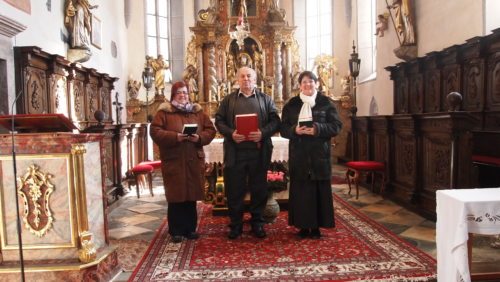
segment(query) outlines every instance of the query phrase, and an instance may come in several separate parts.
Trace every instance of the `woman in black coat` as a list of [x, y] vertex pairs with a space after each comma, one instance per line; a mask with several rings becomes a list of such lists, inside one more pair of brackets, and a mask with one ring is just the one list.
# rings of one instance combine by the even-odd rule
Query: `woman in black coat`
[[335, 105], [331, 99], [317, 91], [317, 84], [318, 80], [315, 74], [309, 71], [302, 72], [298, 79], [301, 91], [299, 95], [292, 98], [285, 104], [282, 114], [282, 123], [280, 131], [282, 137], [289, 139], [289, 165], [290, 181], [289, 204], [289, 224], [301, 229], [298, 234], [301, 238], [310, 237], [317, 239], [321, 237], [320, 228], [330, 228], [335, 226], [333, 210], [333, 200], [331, 188], [331, 161], [330, 156], [331, 138], [337, 135], [342, 127]]

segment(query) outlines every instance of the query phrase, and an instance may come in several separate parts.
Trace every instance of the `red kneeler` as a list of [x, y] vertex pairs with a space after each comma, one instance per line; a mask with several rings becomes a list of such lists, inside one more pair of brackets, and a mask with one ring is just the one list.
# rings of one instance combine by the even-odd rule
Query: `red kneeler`
[[382, 177], [382, 181], [380, 191], [381, 194], [384, 190], [385, 184], [385, 167], [384, 163], [375, 161], [352, 161], [346, 163], [347, 168], [346, 175], [346, 179], [349, 186], [349, 195], [351, 192], [351, 181], [355, 182], [356, 188], [356, 200], [359, 196], [359, 189], [358, 185], [360, 173], [365, 172], [371, 175], [371, 182], [372, 180], [371, 187], [374, 192], [374, 186], [375, 178], [376, 174], [380, 174]]
[[142, 164], [142, 163], [137, 165], [132, 168], [132, 172], [135, 178], [136, 184], [137, 197], [140, 198], [140, 188], [139, 186], [140, 176], [144, 176], [149, 185], [149, 189], [152, 197], [153, 196], [154, 196], [153, 192], [152, 179], [152, 172], [154, 171], [154, 167], [152, 165], [146, 164]]

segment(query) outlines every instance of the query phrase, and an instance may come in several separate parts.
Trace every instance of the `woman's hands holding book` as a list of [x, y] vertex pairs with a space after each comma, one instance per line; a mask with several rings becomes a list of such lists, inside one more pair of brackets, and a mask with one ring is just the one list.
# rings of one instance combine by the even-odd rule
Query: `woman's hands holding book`
[[199, 142], [200, 138], [201, 137], [197, 134], [188, 135], [188, 134], [177, 133], [177, 140], [178, 142], [182, 142], [187, 141], [195, 143]]
[[316, 132], [316, 128], [315, 126], [311, 127], [303, 126], [296, 126], [295, 131], [296, 134], [299, 135], [309, 135], [314, 136]]

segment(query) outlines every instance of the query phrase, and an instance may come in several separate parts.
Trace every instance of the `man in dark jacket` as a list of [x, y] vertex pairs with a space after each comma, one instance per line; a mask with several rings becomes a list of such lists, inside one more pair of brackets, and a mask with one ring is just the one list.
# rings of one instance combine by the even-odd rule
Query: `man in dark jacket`
[[[215, 117], [215, 124], [218, 130], [224, 137], [224, 182], [228, 203], [230, 221], [230, 231], [228, 235], [228, 239], [236, 239], [241, 235], [243, 224], [244, 198], [248, 188], [251, 196], [250, 208], [252, 233], [259, 238], [266, 237], [262, 215], [267, 199], [267, 170], [270, 165], [273, 147], [271, 137], [279, 128], [280, 120], [274, 103], [270, 97], [256, 89], [256, 73], [252, 68], [243, 67], [238, 70], [237, 77], [240, 88], [226, 97], [222, 100]], [[235, 116], [240, 114], [257, 114], [258, 120], [258, 131], [250, 132], [248, 137], [236, 131]]]

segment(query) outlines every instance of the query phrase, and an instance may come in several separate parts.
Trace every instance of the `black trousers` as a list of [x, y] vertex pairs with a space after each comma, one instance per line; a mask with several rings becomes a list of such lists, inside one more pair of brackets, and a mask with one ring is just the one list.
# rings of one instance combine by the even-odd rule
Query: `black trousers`
[[251, 221], [252, 227], [262, 226], [265, 223], [262, 216], [262, 213], [267, 201], [268, 190], [267, 187], [267, 168], [263, 167], [260, 158], [260, 150], [237, 150], [236, 163], [234, 166], [224, 168], [224, 181], [227, 199], [228, 199], [228, 208], [231, 228], [242, 228], [243, 223], [244, 203], [244, 198], [247, 191], [249, 191], [251, 198], [249, 210], [251, 214]]
[[197, 222], [197, 218], [196, 201], [185, 201], [187, 202], [173, 203], [168, 203], [167, 217], [169, 229], [169, 234], [173, 236], [183, 236], [196, 231]]

